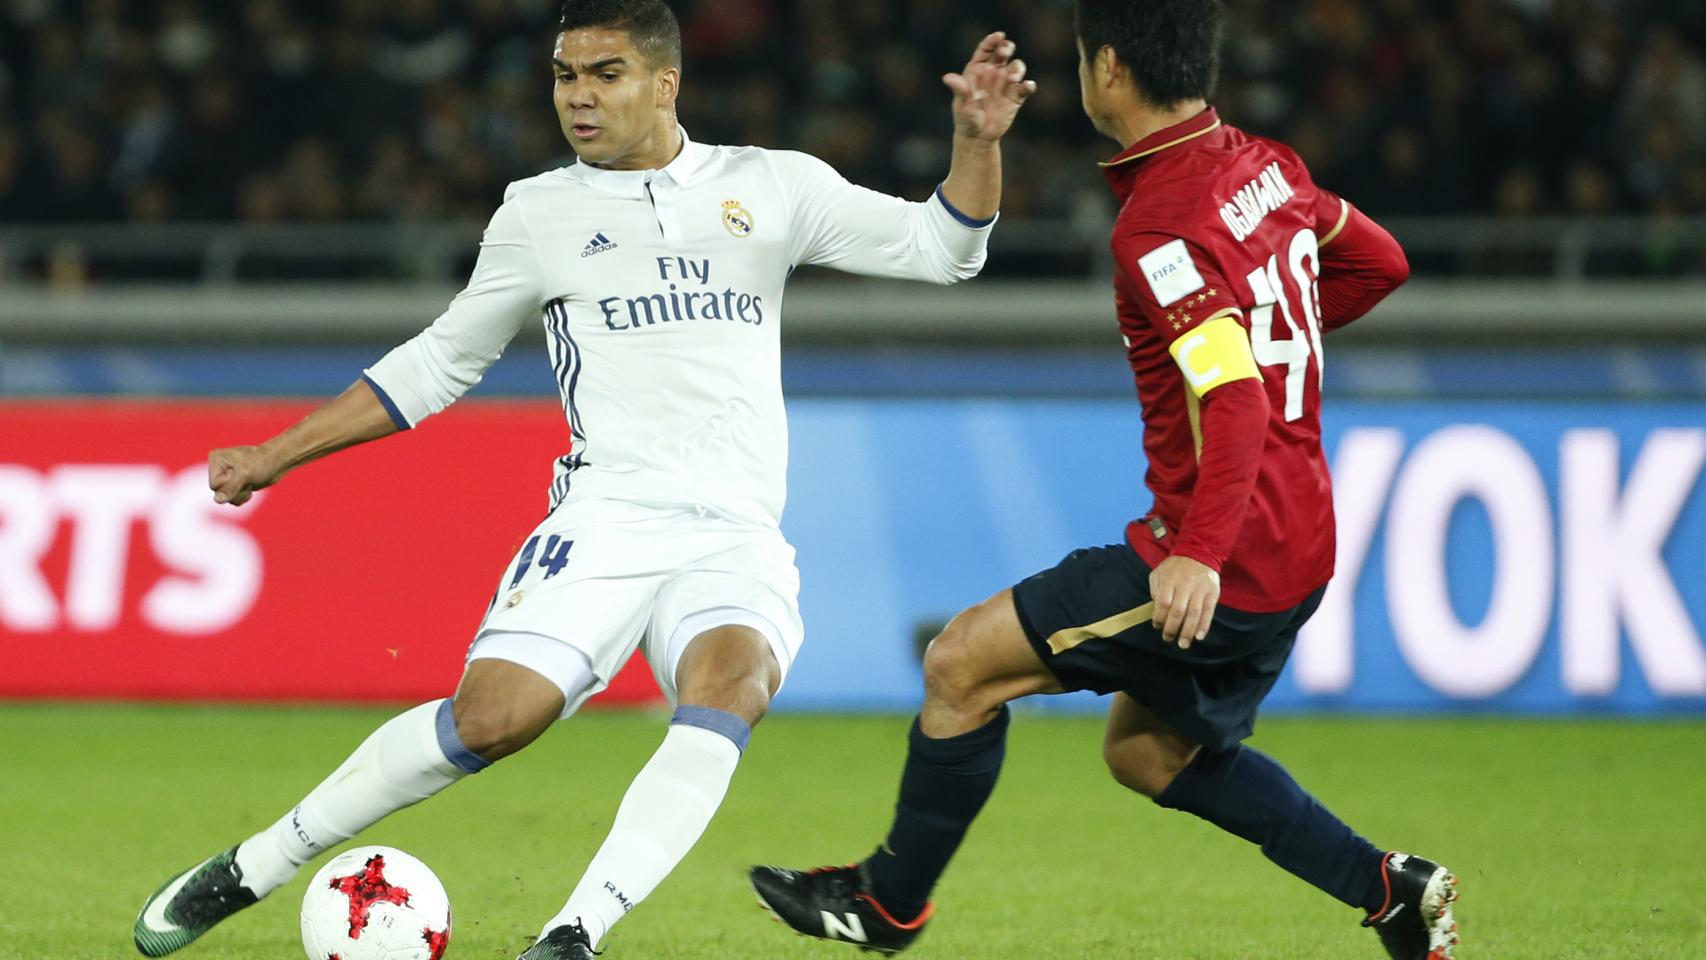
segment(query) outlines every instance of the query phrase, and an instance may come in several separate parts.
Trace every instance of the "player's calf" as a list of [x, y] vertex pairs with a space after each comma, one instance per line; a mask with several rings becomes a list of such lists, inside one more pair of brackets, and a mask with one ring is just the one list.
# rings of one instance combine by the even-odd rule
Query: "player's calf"
[[1162, 723], [1151, 710], [1124, 693], [1114, 695], [1103, 745], [1103, 757], [1113, 778], [1123, 786], [1151, 799], [1159, 797], [1190, 764], [1200, 750], [1199, 745], [1181, 736]]
[[762, 902], [782, 921], [803, 935], [851, 943], [878, 952], [897, 953], [912, 943], [932, 914], [930, 894], [995, 785], [1004, 759], [1010, 700], [1034, 693], [1057, 691], [1060, 685], [1027, 641], [1010, 592], [1006, 591], [956, 617], [933, 642], [925, 657], [927, 704], [908, 735], [908, 754], [894, 820], [886, 839], [864, 863], [848, 867], [798, 871], [769, 867], [754, 867], [749, 877]]
[[1134, 749], [1137, 745], [1126, 743], [1116, 747], [1104, 746], [1104, 759], [1114, 780], [1122, 786], [1151, 799], [1159, 797], [1190, 762], [1195, 750], [1181, 756], [1172, 754], [1140, 752]]
[[721, 803], [756, 722], [764, 713], [782, 675], [767, 638], [749, 626], [725, 625], [697, 634], [688, 641], [673, 674], [680, 703], [663, 743], [630, 786], [606, 840], [559, 913], [547, 922], [538, 942], [523, 957], [528, 960], [587, 957], [614, 925], [650, 894], [697, 842]]

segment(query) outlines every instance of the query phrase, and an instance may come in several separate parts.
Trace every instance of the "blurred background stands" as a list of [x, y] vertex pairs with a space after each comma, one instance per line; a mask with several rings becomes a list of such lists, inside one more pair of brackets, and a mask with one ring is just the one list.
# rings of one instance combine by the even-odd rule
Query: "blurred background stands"
[[[102, 246], [25, 224], [459, 224], [459, 244], [491, 213], [506, 183], [572, 159], [549, 113], [547, 65], [555, 4], [514, 0], [159, 0], [0, 0], [0, 229], [11, 233], [0, 272], [70, 286], [91, 279], [197, 279], [230, 258], [232, 233], [210, 252], [208, 234], [130, 234], [148, 256], [104, 255]], [[1706, 5], [1679, 0], [1234, 0], [1219, 107], [1230, 122], [1295, 144], [1322, 182], [1378, 217], [1397, 219], [1423, 273], [1677, 276], [1706, 274], [1706, 249], [1695, 221], [1706, 209]], [[1069, 0], [797, 0], [678, 0], [689, 56], [681, 116], [696, 139], [803, 149], [823, 157], [860, 184], [920, 198], [946, 170], [949, 127], [939, 73], [956, 68], [981, 32], [998, 25], [1015, 35], [1042, 86], [1011, 141], [1006, 218], [1052, 226], [1015, 252], [998, 246], [996, 266], [1030, 276], [1093, 274], [1112, 200], [1092, 165], [1116, 150], [1079, 113]], [[258, 278], [440, 275], [466, 266], [433, 250], [403, 249], [382, 264], [310, 241], [303, 262], [286, 251]], [[1407, 217], [1468, 217], [1436, 243]], [[196, 255], [176, 259], [151, 240], [175, 237]], [[1602, 223], [1605, 238], [1548, 219]], [[355, 234], [343, 247], [368, 251], [372, 235]]]

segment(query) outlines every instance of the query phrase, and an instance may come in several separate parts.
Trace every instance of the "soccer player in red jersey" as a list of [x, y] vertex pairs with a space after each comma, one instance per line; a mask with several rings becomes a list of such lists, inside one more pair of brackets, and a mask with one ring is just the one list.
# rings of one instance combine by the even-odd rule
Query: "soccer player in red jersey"
[[770, 909], [800, 933], [893, 953], [909, 945], [932, 915], [929, 894], [994, 785], [1003, 759], [1008, 702], [1030, 694], [1089, 689], [1113, 695], [1103, 752], [1115, 780], [1169, 808], [1187, 811], [1253, 843], [1279, 866], [1365, 913], [1390, 955], [1401, 960], [1447, 960], [1455, 947], [1455, 877], [1434, 862], [1372, 846], [1304, 791], [1276, 761], [1241, 744], [1331, 577], [1335, 553], [1331, 489], [1319, 422], [1324, 334], [1360, 318], [1408, 277], [1407, 259], [1389, 234], [1341, 198], [1317, 186], [1294, 150], [1227, 126], [1207, 103], [1217, 75], [1222, 12], [1216, 0], [1078, 0], [1076, 21], [1084, 107], [1097, 129], [1126, 148], [1102, 168], [1121, 206], [1111, 241], [1116, 262], [1115, 301], [1142, 408], [1152, 509], [1126, 529], [1125, 543], [1083, 550], [958, 616], [934, 642], [925, 656], [926, 701], [912, 732], [894, 823], [886, 841], [860, 865], [803, 872], [759, 866], [750, 879]]

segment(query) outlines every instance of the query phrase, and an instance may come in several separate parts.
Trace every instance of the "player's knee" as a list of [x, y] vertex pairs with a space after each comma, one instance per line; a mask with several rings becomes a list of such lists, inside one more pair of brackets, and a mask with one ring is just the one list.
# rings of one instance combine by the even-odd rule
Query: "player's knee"
[[745, 629], [719, 632], [696, 639], [678, 666], [676, 678], [680, 705], [709, 707], [739, 716], [750, 725], [755, 725], [766, 715], [770, 700], [781, 682], [781, 671], [768, 640], [756, 632]]
[[771, 688], [767, 671], [755, 669], [748, 671], [701, 678], [681, 688], [679, 703], [684, 706], [703, 706], [730, 713], [746, 721], [749, 726], [758, 724], [767, 713], [771, 694]]
[[468, 703], [457, 701], [453, 707], [457, 736], [468, 750], [488, 762], [494, 762], [520, 751], [538, 737], [550, 721], [529, 715], [512, 705], [486, 702]]
[[1127, 738], [1122, 740], [1105, 742], [1103, 749], [1104, 760], [1116, 782], [1127, 788], [1152, 799], [1158, 797], [1189, 764], [1196, 754], [1195, 746], [1183, 751], [1168, 749], [1148, 738]]
[[925, 653], [923, 665], [927, 694], [938, 701], [963, 706], [974, 706], [984, 693], [985, 681], [975, 649], [975, 621], [963, 614], [951, 622], [931, 643]]

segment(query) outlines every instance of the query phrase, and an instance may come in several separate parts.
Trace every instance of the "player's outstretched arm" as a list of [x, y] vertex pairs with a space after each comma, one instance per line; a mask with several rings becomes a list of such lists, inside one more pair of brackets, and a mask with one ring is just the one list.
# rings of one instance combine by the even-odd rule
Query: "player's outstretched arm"
[[470, 282], [433, 324], [380, 359], [356, 384], [265, 444], [214, 450], [209, 456], [209, 482], [217, 502], [242, 505], [257, 491], [277, 482], [291, 469], [332, 453], [409, 428], [453, 403], [476, 384], [529, 317], [537, 317], [543, 300], [539, 262], [512, 186], [486, 229]]
[[984, 38], [963, 72], [945, 75], [944, 81], [954, 92], [954, 159], [948, 178], [928, 201], [915, 203], [853, 185], [820, 159], [786, 151], [774, 152], [771, 161], [790, 196], [789, 258], [794, 265], [815, 264], [866, 276], [902, 278], [947, 285], [976, 276], [985, 261], [988, 237], [1000, 205], [1002, 179], [999, 141], [1036, 85], [1024, 79], [1025, 65], [1012, 57], [1016, 48], [1001, 32]]
[[275, 484], [291, 469], [348, 447], [386, 436], [400, 429], [373, 389], [364, 381], [358, 381], [348, 389], [278, 435], [259, 445], [216, 449], [209, 454], [209, 482], [216, 502], [239, 506], [247, 502], [256, 491]]
[[951, 170], [942, 186], [943, 198], [955, 209], [975, 220], [986, 220], [997, 215], [1003, 186], [999, 141], [1011, 127], [1023, 103], [1038, 89], [1035, 82], [1026, 79], [1026, 64], [1015, 57], [1016, 45], [1002, 32], [994, 32], [982, 39], [963, 72], [944, 75], [943, 81], [953, 93], [952, 110], [955, 129]]

